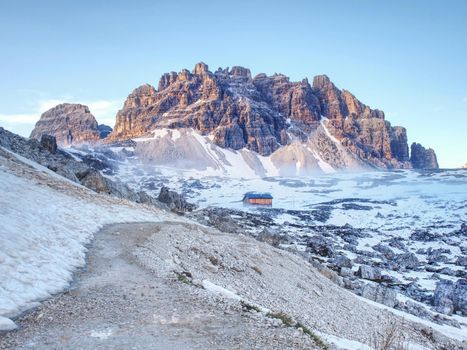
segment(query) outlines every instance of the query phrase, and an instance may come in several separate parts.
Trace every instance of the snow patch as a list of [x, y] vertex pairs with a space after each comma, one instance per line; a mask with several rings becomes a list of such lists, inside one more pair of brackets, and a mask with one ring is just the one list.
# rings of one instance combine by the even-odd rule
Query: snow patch
[[90, 336], [96, 338], [101, 339], [99, 340], [104, 340], [110, 337], [113, 333], [114, 332], [110, 329], [106, 329], [108, 330], [96, 331], [91, 331]]
[[363, 343], [356, 341], [324, 333], [318, 331], [314, 331], [316, 334], [325, 340], [329, 343], [331, 343], [341, 350], [373, 350], [373, 348]]
[[13, 321], [8, 318], [0, 316], [0, 331], [9, 331], [13, 330], [17, 328], [17, 326]]
[[219, 294], [229, 299], [242, 300], [240, 296], [233, 292], [229, 290], [215, 284], [207, 280], [203, 280], [202, 283], [203, 288], [210, 292], [217, 294]]
[[[33, 301], [42, 300], [66, 288], [72, 278], [74, 270], [85, 263], [86, 245], [103, 225], [122, 222], [151, 221], [159, 221], [164, 215], [160, 215], [154, 210], [110, 197], [99, 195], [72, 182], [67, 181], [56, 174], [51, 174], [36, 163], [16, 157], [22, 161], [51, 176], [50, 180], [32, 180], [12, 174], [0, 162], [0, 188], [12, 190], [2, 192], [0, 202], [0, 315], [10, 317], [24, 310]], [[51, 188], [48, 181], [56, 181], [57, 177], [61, 179], [60, 190]]]
[[217, 294], [229, 299], [232, 299], [245, 302], [250, 305], [252, 305], [261, 311], [262, 313], [267, 314], [271, 311], [270, 310], [255, 303], [250, 302], [246, 300], [237, 294], [227, 289], [213, 283], [208, 280], [203, 280], [202, 283], [203, 288], [212, 293]]
[[423, 319], [411, 314], [398, 310], [389, 307], [370, 300], [357, 295], [354, 296], [367, 303], [390, 312], [405, 319], [422, 324], [432, 328], [437, 331], [446, 336], [460, 341], [467, 341], [467, 333], [465, 327], [459, 328], [447, 325], [442, 325]]
[[329, 130], [326, 126], [326, 125], [328, 122], [329, 121], [328, 118], [322, 117], [320, 122], [327, 136], [335, 143], [340, 144], [340, 141], [331, 134]]
[[313, 155], [317, 161], [320, 168], [324, 173], [336, 173], [336, 170], [328, 163], [324, 161], [316, 151], [311, 149], [312, 148], [307, 147], [307, 148]]

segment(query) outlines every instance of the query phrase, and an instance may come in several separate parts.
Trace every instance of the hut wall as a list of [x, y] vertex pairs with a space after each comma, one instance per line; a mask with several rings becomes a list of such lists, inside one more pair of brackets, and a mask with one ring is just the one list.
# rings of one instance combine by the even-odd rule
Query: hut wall
[[272, 199], [264, 198], [249, 198], [245, 201], [250, 204], [267, 205], [272, 205]]

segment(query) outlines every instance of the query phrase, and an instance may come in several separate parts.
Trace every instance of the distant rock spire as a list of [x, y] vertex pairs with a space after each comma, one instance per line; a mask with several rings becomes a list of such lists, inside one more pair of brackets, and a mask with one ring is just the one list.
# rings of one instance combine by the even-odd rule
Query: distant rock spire
[[204, 62], [200, 62], [195, 65], [195, 66], [192, 73], [195, 75], [201, 75], [209, 72], [208, 67]]
[[32, 132], [30, 137], [40, 140], [43, 135], [50, 135], [55, 137], [58, 145], [68, 147], [66, 146], [78, 145], [95, 142], [100, 139], [100, 135], [97, 122], [87, 106], [79, 104], [64, 103], [56, 106], [43, 113]]
[[413, 142], [411, 146], [411, 156], [410, 160], [413, 168], [418, 169], [438, 169], [439, 167], [436, 155], [434, 150], [430, 148], [426, 150], [421, 144]]

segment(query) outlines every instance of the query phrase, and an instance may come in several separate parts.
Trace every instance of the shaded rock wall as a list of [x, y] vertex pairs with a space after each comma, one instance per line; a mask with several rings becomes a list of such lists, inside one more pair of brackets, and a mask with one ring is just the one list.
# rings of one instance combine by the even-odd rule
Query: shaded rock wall
[[412, 143], [411, 148], [411, 161], [413, 168], [418, 169], [435, 169], [439, 168], [436, 155], [432, 148], [426, 149], [421, 145], [417, 143]]

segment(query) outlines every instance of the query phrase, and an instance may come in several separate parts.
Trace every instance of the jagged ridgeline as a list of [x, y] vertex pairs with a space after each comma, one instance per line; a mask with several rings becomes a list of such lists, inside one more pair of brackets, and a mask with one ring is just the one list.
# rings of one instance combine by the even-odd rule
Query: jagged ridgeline
[[[391, 125], [382, 111], [369, 108], [348, 91], [338, 89], [325, 74], [314, 77], [312, 85], [306, 78], [299, 82], [291, 82], [287, 76], [280, 74], [269, 76], [262, 74], [252, 77], [249, 69], [241, 67], [221, 69], [211, 73], [205, 63], [197, 63], [192, 72], [185, 69], [178, 73], [174, 72], [163, 74], [157, 88], [148, 84], [138, 87], [129, 95], [122, 108], [117, 114], [115, 127], [105, 140], [109, 142], [120, 141], [141, 136], [158, 128], [181, 129], [194, 129], [206, 136], [217, 146], [234, 150], [247, 149], [263, 156], [271, 156], [277, 165], [299, 162], [302, 167], [309, 163], [311, 168], [319, 163], [329, 165], [334, 169], [373, 167], [386, 169], [397, 168], [438, 168], [436, 156], [432, 149], [425, 150], [421, 145], [412, 145], [412, 157], [410, 157], [405, 128]], [[90, 140], [94, 142], [98, 138], [94, 133]], [[36, 129], [31, 136], [40, 137]], [[97, 123], [91, 127], [96, 130]], [[45, 118], [47, 111], [40, 120]]]

